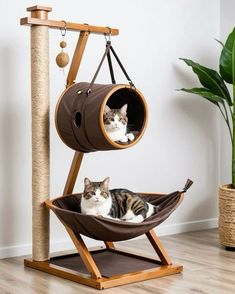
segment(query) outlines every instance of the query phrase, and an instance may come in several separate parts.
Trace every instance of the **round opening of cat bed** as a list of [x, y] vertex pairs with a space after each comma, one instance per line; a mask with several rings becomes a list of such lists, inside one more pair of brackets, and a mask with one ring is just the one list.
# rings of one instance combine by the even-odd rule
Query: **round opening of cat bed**
[[[109, 93], [105, 98], [101, 107], [100, 116], [100, 121], [101, 129], [105, 138], [113, 145], [118, 148], [126, 148], [137, 143], [141, 138], [145, 130], [147, 121], [147, 105], [144, 96], [136, 89], [130, 86], [125, 85], [125, 87], [120, 87], [119, 89], [115, 88], [112, 89], [112, 93]], [[103, 116], [106, 104], [111, 109], [119, 109], [127, 103], [127, 116], [128, 118], [127, 131], [134, 135], [134, 140], [123, 143], [119, 141], [112, 141], [107, 133], [104, 125]]]
[[81, 113], [80, 112], [76, 112], [74, 115], [73, 121], [75, 126], [78, 127], [82, 126], [81, 125], [81, 118], [82, 120]]

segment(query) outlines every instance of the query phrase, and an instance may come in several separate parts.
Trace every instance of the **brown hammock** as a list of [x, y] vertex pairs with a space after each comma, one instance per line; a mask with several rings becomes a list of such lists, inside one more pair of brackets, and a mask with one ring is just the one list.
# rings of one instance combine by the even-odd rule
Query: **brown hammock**
[[171, 213], [176, 209], [183, 199], [183, 193], [194, 183], [190, 180], [187, 180], [185, 187], [182, 191], [178, 191], [168, 194], [151, 194], [139, 193], [140, 196], [150, 203], [156, 206], [157, 210], [155, 214], [140, 223], [133, 223], [113, 220], [105, 217], [82, 214], [80, 210], [80, 203], [82, 194], [74, 194], [61, 197], [51, 201], [47, 202], [47, 206], [53, 210], [59, 219], [69, 227], [75, 234], [81, 234], [97, 240], [108, 241], [121, 241], [131, 239], [141, 235], [147, 232], [161, 223], [170, 216]]

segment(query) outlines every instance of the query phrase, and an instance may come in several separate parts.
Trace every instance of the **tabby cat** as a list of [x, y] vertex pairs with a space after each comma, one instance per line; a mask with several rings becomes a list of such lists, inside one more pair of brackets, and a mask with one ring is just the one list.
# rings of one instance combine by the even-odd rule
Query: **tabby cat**
[[105, 106], [103, 118], [104, 122], [105, 129], [108, 135], [112, 141], [118, 141], [124, 143], [128, 142], [128, 140], [133, 141], [134, 139], [134, 135], [130, 132], [128, 132], [127, 126], [128, 120], [127, 113], [127, 109], [128, 105], [126, 104], [119, 109], [112, 109], [107, 105]]
[[109, 190], [109, 178], [104, 179], [104, 181], [100, 182], [91, 182], [88, 178], [84, 178], [84, 191], [82, 195], [81, 202], [81, 212], [86, 214], [99, 215], [105, 217], [111, 218], [117, 220], [121, 220], [129, 222], [138, 223], [149, 217], [157, 211], [157, 207], [145, 201], [139, 196], [135, 193], [125, 189], [115, 189]]

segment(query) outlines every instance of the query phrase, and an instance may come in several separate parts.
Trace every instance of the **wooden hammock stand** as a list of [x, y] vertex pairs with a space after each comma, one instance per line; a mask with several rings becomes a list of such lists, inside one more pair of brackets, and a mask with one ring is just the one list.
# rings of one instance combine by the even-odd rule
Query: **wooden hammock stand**
[[[32, 102], [32, 136], [33, 170], [32, 184], [33, 188], [32, 196], [33, 206], [33, 252], [32, 259], [26, 259], [24, 262], [25, 266], [45, 272], [56, 276], [99, 289], [103, 289], [120, 285], [164, 276], [179, 273], [184, 269], [181, 265], [173, 264], [171, 260], [153, 230], [146, 233], [147, 237], [160, 259], [154, 259], [135, 254], [115, 248], [113, 242], [104, 242], [106, 247], [93, 251], [89, 251], [80, 235], [76, 234], [66, 225], [64, 225], [74, 244], [79, 254], [68, 255], [50, 258], [49, 253], [49, 211], [46, 206], [45, 201], [49, 208], [53, 208], [49, 199], [49, 93], [49, 65], [48, 67], [49, 50], [48, 45], [49, 41], [48, 34], [49, 28], [57, 29], [64, 28], [64, 21], [48, 20], [48, 14], [52, 9], [48, 7], [38, 6], [28, 7], [27, 11], [31, 11], [31, 17], [25, 17], [20, 20], [21, 25], [31, 25], [31, 58]], [[89, 35], [92, 34], [110, 35], [114, 36], [119, 34], [118, 29], [66, 22], [67, 30], [80, 31], [80, 33], [72, 60], [67, 79], [67, 87], [73, 84], [76, 78]], [[75, 152], [65, 186], [63, 195], [71, 194], [73, 190], [81, 164], [83, 157], [83, 153], [79, 152]], [[105, 266], [108, 258], [115, 258], [115, 263], [124, 258], [126, 263], [133, 263], [133, 267], [119, 274], [110, 275]], [[75, 258], [81, 265], [82, 271], [81, 272], [76, 268], [68, 266], [69, 262]], [[143, 269], [138, 268], [139, 264], [143, 264]], [[104, 269], [100, 268], [97, 264], [102, 264]], [[105, 260], [102, 263], [102, 255]], [[112, 265], [108, 270], [112, 270]]]

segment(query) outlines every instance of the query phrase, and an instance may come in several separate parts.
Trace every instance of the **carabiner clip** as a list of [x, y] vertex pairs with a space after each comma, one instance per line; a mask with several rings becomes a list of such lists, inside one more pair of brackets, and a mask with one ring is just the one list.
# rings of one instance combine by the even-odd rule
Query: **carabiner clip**
[[106, 42], [107, 44], [108, 42], [111, 43], [111, 28], [109, 27], [105, 27], [109, 29], [109, 32], [108, 37], [107, 39], [107, 35], [105, 32], [104, 34]]
[[62, 20], [63, 23], [64, 21], [64, 28], [60, 28], [61, 33], [62, 37], [65, 37], [67, 29], [67, 25], [66, 21]]

